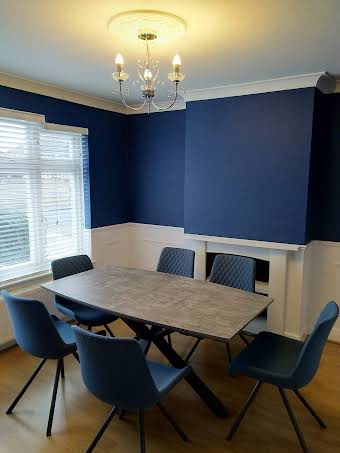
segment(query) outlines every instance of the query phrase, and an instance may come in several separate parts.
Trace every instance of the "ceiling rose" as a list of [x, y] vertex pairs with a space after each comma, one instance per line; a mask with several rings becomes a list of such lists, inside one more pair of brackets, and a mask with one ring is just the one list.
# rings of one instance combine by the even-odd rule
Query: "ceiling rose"
[[159, 74], [160, 70], [159, 65], [159, 61], [154, 59], [151, 55], [151, 45], [155, 42], [163, 43], [175, 38], [184, 35], [186, 28], [186, 24], [184, 20], [172, 14], [160, 11], [148, 10], [132, 10], [134, 11], [123, 12], [116, 15], [111, 18], [108, 24], [110, 29], [120, 38], [127, 39], [131, 34], [143, 43], [145, 47], [145, 56], [137, 61], [136, 79], [133, 84], [138, 85], [141, 90], [143, 101], [141, 105], [137, 106], [129, 105], [125, 99], [125, 94], [128, 93], [128, 89], [123, 90], [123, 84], [126, 88], [126, 82], [129, 78], [129, 74], [124, 71], [125, 62], [122, 54], [118, 53], [115, 60], [116, 70], [112, 75], [113, 79], [118, 83], [118, 92], [122, 102], [125, 107], [135, 111], [140, 110], [146, 106], [149, 114], [152, 106], [159, 111], [167, 110], [173, 106], [177, 100], [179, 95], [179, 84], [185, 79], [185, 74], [181, 72], [181, 59], [179, 55], [175, 55], [172, 61], [172, 72], [168, 74], [168, 80], [172, 82], [174, 88], [168, 96], [171, 100], [169, 104], [163, 107], [156, 104], [154, 100], [156, 88], [165, 84], [160, 79]]
[[133, 37], [138, 38], [140, 34], [149, 33], [156, 34], [158, 43], [162, 43], [171, 41], [179, 37], [184, 35], [187, 27], [186, 22], [181, 18], [173, 14], [166, 12], [154, 10], [132, 10], [130, 11], [122, 12], [111, 17], [108, 23], [108, 27], [111, 32], [121, 37]]

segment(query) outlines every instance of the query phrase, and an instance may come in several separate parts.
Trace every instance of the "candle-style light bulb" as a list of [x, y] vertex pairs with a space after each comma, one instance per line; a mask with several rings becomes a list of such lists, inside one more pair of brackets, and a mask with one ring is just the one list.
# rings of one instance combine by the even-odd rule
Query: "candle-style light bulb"
[[173, 59], [172, 63], [174, 71], [175, 72], [179, 72], [181, 64], [181, 59], [179, 55], [177, 54], [176, 54]]
[[123, 71], [122, 70], [124, 65], [124, 59], [121, 53], [119, 53], [116, 55], [115, 62], [117, 68], [117, 72], [119, 73]]
[[147, 68], [146, 70], [145, 68], [144, 75], [144, 80], [147, 81], [151, 81], [153, 76], [152, 77], [152, 72]]

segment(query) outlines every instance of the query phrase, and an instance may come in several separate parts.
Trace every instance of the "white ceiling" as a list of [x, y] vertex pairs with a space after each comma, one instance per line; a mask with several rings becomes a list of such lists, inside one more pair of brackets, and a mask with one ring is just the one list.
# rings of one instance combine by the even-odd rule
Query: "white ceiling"
[[111, 74], [114, 70], [113, 59], [118, 50], [125, 55], [127, 73], [134, 74], [136, 58], [142, 55], [141, 50], [129, 37], [118, 42], [107, 30], [107, 21], [113, 14], [130, 9], [161, 9], [180, 16], [187, 21], [188, 27], [186, 35], [178, 41], [153, 49], [154, 56], [160, 59], [163, 77], [166, 81], [172, 57], [177, 51], [182, 55], [183, 70], [187, 75], [184, 88], [191, 90], [325, 71], [340, 77], [340, 0], [146, 0], [0, 0], [0, 72], [10, 73], [34, 80], [108, 99], [113, 99]]

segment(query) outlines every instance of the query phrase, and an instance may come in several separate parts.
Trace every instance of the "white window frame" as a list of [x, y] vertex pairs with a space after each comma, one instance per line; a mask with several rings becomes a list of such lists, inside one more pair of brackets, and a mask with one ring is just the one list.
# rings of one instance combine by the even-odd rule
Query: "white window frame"
[[[83, 135], [88, 135], [88, 128], [50, 123], [46, 123], [44, 114], [42, 115], [10, 109], [0, 108], [0, 117], [4, 117], [21, 120], [31, 121], [41, 123], [43, 129]], [[71, 184], [81, 184], [81, 190], [83, 194], [84, 188], [83, 181], [76, 177], [75, 173], [79, 170], [76, 166], [75, 162], [66, 165], [62, 163], [58, 164], [57, 160], [53, 159], [41, 159], [42, 162], [38, 169], [29, 169], [25, 170], [25, 166], [22, 162], [17, 174], [24, 172], [29, 175], [34, 171], [38, 171], [40, 176], [34, 180], [42, 180], [42, 175], [47, 172], [50, 172], [52, 164], [54, 168], [62, 170], [63, 173], [74, 175], [71, 179]], [[7, 270], [11, 269], [16, 270], [25, 267], [29, 267], [29, 263], [34, 264], [35, 263], [48, 264], [49, 260], [46, 260], [46, 256], [42, 257], [41, 255], [43, 248], [38, 245], [37, 241], [30, 243], [31, 260], [22, 263], [14, 264], [7, 266]], [[51, 273], [50, 269], [36, 272], [29, 272], [16, 277], [0, 281], [0, 289], [12, 286], [14, 284], [18, 284], [22, 282], [29, 281]], [[90, 254], [91, 245], [89, 232], [85, 227], [84, 196], [83, 199], [83, 220], [82, 218], [83, 231], [81, 236], [78, 228], [75, 232], [77, 242], [81, 241], [84, 246], [84, 252]], [[38, 223], [29, 218], [29, 228], [37, 228]], [[53, 256], [53, 260], [65, 256], [65, 253]], [[73, 208], [72, 217], [76, 214]], [[36, 199], [42, 199], [39, 195]], [[37, 211], [37, 205], [33, 209]], [[72, 222], [73, 226], [77, 223]], [[37, 216], [41, 215], [37, 212]], [[70, 249], [70, 254], [73, 252]]]

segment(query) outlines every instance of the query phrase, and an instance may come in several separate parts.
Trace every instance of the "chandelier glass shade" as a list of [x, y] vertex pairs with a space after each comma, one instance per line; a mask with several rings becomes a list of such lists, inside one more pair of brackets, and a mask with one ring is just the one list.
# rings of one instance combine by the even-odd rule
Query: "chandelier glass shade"
[[186, 29], [186, 23], [180, 18], [171, 14], [158, 11], [153, 11], [139, 10], [137, 11], [130, 11], [113, 16], [109, 22], [109, 26], [117, 34], [121, 36], [134, 34], [144, 43], [145, 53], [144, 58], [138, 60], [137, 65], [137, 80], [136, 84], [140, 87], [142, 94], [143, 102], [140, 106], [129, 105], [125, 99], [125, 83], [130, 76], [124, 70], [124, 59], [121, 53], [117, 54], [115, 59], [116, 71], [112, 75], [113, 79], [118, 83], [118, 90], [121, 101], [126, 108], [133, 110], [141, 110], [146, 106], [149, 114], [153, 106], [158, 111], [169, 110], [176, 102], [179, 95], [179, 84], [185, 79], [185, 74], [181, 72], [181, 58], [177, 53], [172, 60], [172, 71], [168, 75], [168, 80], [172, 82], [174, 87], [169, 104], [165, 106], [160, 106], [156, 104], [154, 100], [156, 89], [164, 85], [159, 76], [159, 62], [151, 57], [150, 46], [156, 40], [161, 43], [183, 35]]

